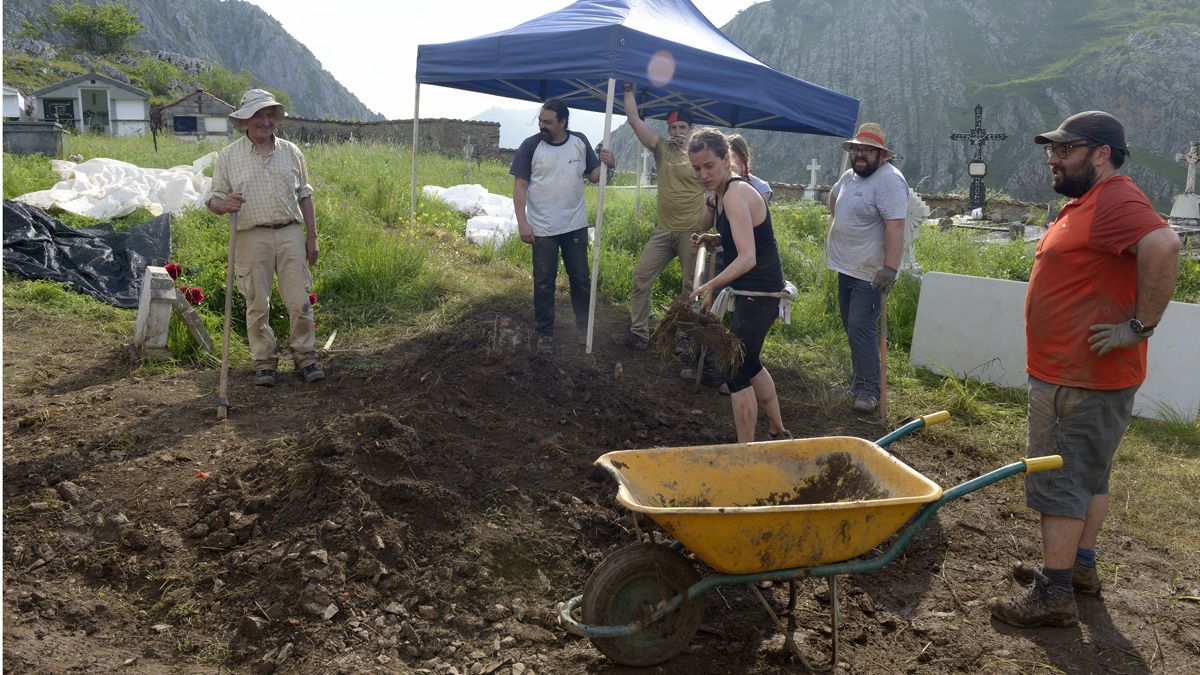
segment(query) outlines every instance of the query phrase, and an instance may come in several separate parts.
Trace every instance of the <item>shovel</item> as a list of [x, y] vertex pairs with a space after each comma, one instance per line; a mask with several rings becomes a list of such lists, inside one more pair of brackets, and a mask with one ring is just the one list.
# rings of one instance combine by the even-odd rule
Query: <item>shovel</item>
[[[695, 265], [692, 290], [696, 288], [712, 278], [715, 272], [716, 258], [715, 251], [708, 251], [708, 244], [703, 244], [698, 249]], [[707, 349], [705, 345], [701, 344], [695, 369], [694, 385], [699, 386], [701, 382]], [[697, 297], [694, 308], [698, 313], [700, 302]], [[707, 274], [705, 274], [705, 265], [707, 257]]]
[[230, 231], [225, 292], [223, 339], [222, 346], [222, 360], [218, 386], [217, 401], [217, 420], [226, 420], [228, 411], [227, 387], [229, 362], [230, 329], [232, 305], [232, 291], [235, 268], [235, 249], [237, 234], [237, 225], [238, 213], [233, 211], [230, 215]]
[[881, 423], [885, 426], [887, 425], [887, 353], [888, 333], [886, 301], [890, 288], [881, 295], [881, 337], [880, 341], [881, 369], [879, 410]]

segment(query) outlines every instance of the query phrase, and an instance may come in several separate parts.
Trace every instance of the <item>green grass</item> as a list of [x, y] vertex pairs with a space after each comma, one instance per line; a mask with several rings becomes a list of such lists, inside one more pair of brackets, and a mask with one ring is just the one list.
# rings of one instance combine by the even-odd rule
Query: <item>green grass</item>
[[[410, 221], [410, 149], [387, 145], [347, 143], [304, 146], [314, 187], [321, 258], [314, 270], [319, 342], [339, 328], [339, 346], [391, 338], [447, 323], [483, 299], [502, 298], [516, 306], [526, 303], [531, 266], [528, 246], [515, 239], [494, 250], [467, 245], [462, 237], [467, 217], [418, 194], [415, 223]], [[848, 380], [849, 353], [837, 310], [836, 277], [823, 267], [823, 244], [829, 216], [824, 206], [809, 202], [777, 202], [771, 210], [786, 275], [800, 290], [791, 325], [776, 325], [765, 347], [766, 361], [787, 364], [796, 377], [779, 385], [789, 403], [819, 416], [831, 410], [830, 388]], [[889, 395], [895, 415], [950, 409], [955, 419], [939, 432], [957, 446], [999, 463], [1024, 453], [1025, 393], [945, 376], [912, 366], [908, 359], [920, 289], [918, 280], [905, 276], [889, 294]], [[1200, 479], [1200, 425], [1136, 420], [1123, 444], [1117, 476], [1136, 494], [1153, 495], [1161, 491], [1138, 476], [1151, 476], [1168, 486], [1174, 474], [1192, 486]], [[202, 288], [207, 298], [197, 310], [218, 342], [223, 311], [228, 220], [202, 210], [186, 212], [173, 221], [172, 259], [185, 269], [179, 283]], [[916, 242], [917, 262], [925, 270], [1025, 281], [1033, 264], [1033, 242], [978, 243], [975, 231], [942, 231], [931, 224], [923, 228]], [[654, 193], [643, 191], [640, 211], [635, 210], [634, 190], [613, 190], [606, 194], [599, 286], [602, 299], [621, 305], [629, 299], [631, 274], [655, 217]], [[5, 275], [5, 303], [82, 318], [109, 330], [129, 330], [133, 316], [46, 282], [27, 282]], [[217, 146], [162, 138], [156, 152], [149, 138], [111, 138], [86, 135], [66, 137], [66, 153], [112, 157], [144, 166], [166, 167], [191, 162]], [[57, 180], [45, 158], [4, 156], [5, 196], [48, 187]], [[448, 186], [465, 182], [464, 168], [459, 158], [422, 154], [418, 184]], [[197, 351], [180, 323], [172, 326], [170, 344], [180, 367], [214, 368], [214, 357]], [[472, 179], [494, 193], [511, 195], [512, 180], [503, 164], [489, 160], [473, 167]], [[1184, 260], [1176, 300], [1195, 301], [1200, 295], [1200, 260]], [[653, 304], [661, 312], [681, 284], [679, 265], [673, 262], [653, 289]], [[234, 365], [246, 363], [242, 299], [234, 294]], [[1180, 537], [1126, 512], [1126, 521], [1137, 528], [1151, 527], [1157, 540], [1178, 543]], [[280, 336], [287, 333], [287, 315], [276, 295], [271, 320]], [[123, 219], [122, 228], [145, 220], [150, 215], [142, 211]], [[599, 191], [591, 185], [584, 194], [592, 211]], [[73, 225], [90, 224], [86, 219], [67, 219]]]

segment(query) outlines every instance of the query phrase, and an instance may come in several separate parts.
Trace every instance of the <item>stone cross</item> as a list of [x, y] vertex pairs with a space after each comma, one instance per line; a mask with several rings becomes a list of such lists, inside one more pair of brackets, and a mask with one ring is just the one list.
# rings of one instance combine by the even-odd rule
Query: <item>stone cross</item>
[[1196, 166], [1200, 159], [1200, 141], [1191, 141], [1189, 152], [1185, 154], [1176, 154], [1175, 160], [1185, 162], [1188, 164], [1187, 176], [1185, 186], [1185, 193], [1195, 193]]
[[806, 168], [810, 171], [810, 180], [804, 194], [804, 198], [817, 202], [817, 172], [822, 168], [814, 157]]
[[[973, 163], [983, 163], [982, 155], [983, 147], [988, 140], [1003, 140], [1007, 138], [1007, 134], [1001, 133], [988, 134], [982, 126], [983, 107], [978, 103], [974, 108], [975, 118], [975, 127], [970, 132], [962, 133], [951, 133], [952, 140], [968, 140], [971, 145], [975, 147]], [[985, 206], [985, 188], [983, 175], [974, 175], [972, 179], [969, 196], [968, 208], [972, 210], [977, 208], [983, 210]]]
[[467, 135], [467, 141], [463, 148], [466, 173], [466, 182], [471, 184], [472, 176], [472, 172], [471, 161], [474, 149], [471, 136]]
[[1196, 167], [1200, 159], [1200, 141], [1191, 141], [1188, 154], [1176, 154], [1176, 161], [1183, 161], [1187, 163], [1188, 169], [1184, 192], [1175, 197], [1170, 215], [1167, 222], [1174, 227], [1189, 230], [1200, 228], [1200, 196], [1195, 191]]

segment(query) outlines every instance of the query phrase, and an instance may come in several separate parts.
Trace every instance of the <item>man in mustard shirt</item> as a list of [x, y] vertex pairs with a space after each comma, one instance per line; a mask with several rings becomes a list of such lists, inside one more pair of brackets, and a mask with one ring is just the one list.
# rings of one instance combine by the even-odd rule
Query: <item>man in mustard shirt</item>
[[275, 386], [277, 370], [277, 342], [268, 320], [272, 287], [277, 275], [280, 294], [290, 316], [289, 347], [297, 374], [309, 383], [325, 379], [315, 351], [314, 316], [310, 298], [312, 279], [309, 267], [317, 262], [318, 250], [315, 216], [305, 158], [297, 146], [275, 136], [274, 131], [286, 113], [270, 92], [252, 88], [242, 96], [240, 108], [229, 114], [235, 128], [246, 134], [219, 152], [206, 205], [214, 214], [238, 213], [235, 268], [238, 289], [246, 300], [247, 335], [254, 363], [254, 383], [259, 386]]
[[693, 171], [686, 149], [692, 130], [692, 116], [686, 109], [676, 109], [667, 116], [669, 139], [662, 139], [639, 117], [633, 86], [627, 81], [624, 85], [624, 108], [628, 122], [643, 145], [654, 152], [658, 180], [657, 199], [657, 221], [634, 269], [630, 303], [631, 327], [612, 336], [615, 343], [637, 350], [648, 350], [650, 333], [651, 291], [655, 280], [673, 259], [679, 257], [683, 280], [683, 292], [690, 293], [696, 253], [691, 241], [692, 234], [700, 231], [699, 218], [704, 202], [703, 189]]

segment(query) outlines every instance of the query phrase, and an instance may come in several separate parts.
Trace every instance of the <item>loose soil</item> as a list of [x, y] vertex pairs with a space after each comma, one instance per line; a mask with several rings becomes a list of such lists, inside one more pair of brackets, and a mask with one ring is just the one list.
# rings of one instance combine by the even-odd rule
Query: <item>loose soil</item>
[[[542, 355], [528, 347], [528, 304], [502, 298], [477, 308], [452, 327], [370, 350], [338, 351], [325, 360], [328, 380], [308, 386], [286, 373], [274, 390], [255, 389], [244, 372], [232, 375], [229, 420], [215, 420], [215, 371], [135, 375], [122, 363], [119, 344], [26, 311], [4, 309], [4, 669], [14, 673], [105, 672], [241, 672], [622, 673], [585, 640], [565, 633], [557, 619], [560, 603], [582, 592], [589, 573], [611, 553], [641, 536], [662, 539], [649, 520], [637, 523], [615, 502], [615, 485], [591, 461], [611, 449], [726, 443], [734, 437], [728, 398], [678, 379], [679, 364], [612, 345], [606, 336], [626, 323], [621, 311], [601, 307], [594, 355], [586, 355], [566, 328], [555, 355]], [[990, 620], [986, 598], [1020, 590], [1007, 574], [1011, 562], [1038, 557], [1036, 519], [1022, 505], [1021, 482], [1012, 479], [946, 506], [899, 558], [875, 574], [843, 578], [840, 672], [1200, 672], [1200, 606], [1171, 599], [1169, 585], [1200, 586], [1195, 551], [1150, 550], [1118, 531], [1101, 534], [1103, 598], [1081, 598], [1078, 628], [1017, 630]], [[707, 594], [703, 628], [684, 651], [652, 673], [797, 673], [778, 632], [748, 587], [731, 587]], [[820, 387], [786, 364], [771, 363], [789, 428], [796, 436], [843, 435], [877, 438], [884, 429], [833, 404], [818, 416], [807, 393]], [[903, 460], [945, 487], [992, 469], [972, 447], [948, 447], [933, 428], [895, 445]], [[824, 581], [801, 582], [798, 637], [810, 659], [820, 659], [828, 643], [829, 595]], [[766, 592], [779, 609], [787, 602], [786, 584]]]

